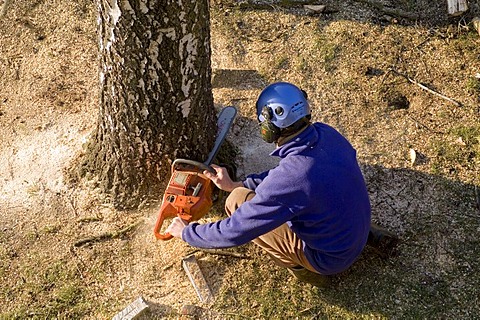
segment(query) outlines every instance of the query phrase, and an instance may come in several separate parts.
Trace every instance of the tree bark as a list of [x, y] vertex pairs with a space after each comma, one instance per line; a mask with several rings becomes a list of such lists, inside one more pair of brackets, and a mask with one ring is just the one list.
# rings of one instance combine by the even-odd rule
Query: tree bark
[[130, 1], [126, 0], [97, 0], [99, 16], [98, 27], [100, 58], [100, 103], [98, 124], [87, 150], [82, 173], [92, 172], [101, 189], [111, 194], [113, 202], [117, 208], [132, 208], [151, 195], [159, 196], [163, 184], [170, 175], [170, 162], [179, 156], [203, 162], [213, 144], [216, 120], [211, 86], [210, 37], [208, 0], [185, 0], [181, 1], [159, 0]]
[[462, 14], [468, 10], [468, 7], [467, 0], [447, 0], [448, 11], [449, 15], [456, 16], [458, 16]]

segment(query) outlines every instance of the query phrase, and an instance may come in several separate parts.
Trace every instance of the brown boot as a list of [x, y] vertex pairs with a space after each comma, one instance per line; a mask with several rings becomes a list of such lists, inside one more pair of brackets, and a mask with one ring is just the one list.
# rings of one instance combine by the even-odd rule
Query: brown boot
[[316, 287], [328, 287], [330, 283], [330, 278], [327, 276], [316, 273], [304, 268], [305, 267], [297, 266], [299, 267], [288, 268], [288, 271], [293, 275], [299, 280], [303, 282], [308, 283]]
[[384, 228], [372, 223], [370, 229], [369, 235], [368, 236], [367, 245], [371, 247], [383, 258], [387, 258], [396, 255], [396, 250], [397, 246], [400, 241], [398, 237], [394, 233], [389, 231]]

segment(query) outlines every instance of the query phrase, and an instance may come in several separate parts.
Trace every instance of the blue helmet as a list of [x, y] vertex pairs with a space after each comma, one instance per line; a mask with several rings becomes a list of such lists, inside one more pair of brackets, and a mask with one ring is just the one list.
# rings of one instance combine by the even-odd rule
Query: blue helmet
[[[260, 94], [256, 103], [256, 108], [258, 119], [261, 123], [268, 119], [276, 126], [281, 129], [286, 128], [303, 118], [310, 115], [310, 109], [306, 93], [295, 85], [285, 82], [279, 82], [268, 85]], [[269, 113], [266, 120], [265, 111]]]

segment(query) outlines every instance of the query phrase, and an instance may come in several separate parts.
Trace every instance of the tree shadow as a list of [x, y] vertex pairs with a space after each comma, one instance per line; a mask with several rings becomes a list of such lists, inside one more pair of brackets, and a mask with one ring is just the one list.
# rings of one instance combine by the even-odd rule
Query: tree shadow
[[315, 11], [305, 8], [304, 5], [319, 5], [314, 1], [268, 1], [260, 2], [246, 1], [230, 6], [234, 7], [236, 6], [243, 11], [282, 11], [300, 15], [304, 15], [317, 16], [326, 22], [346, 19], [383, 25], [393, 24], [412, 25], [423, 24], [433, 27], [442, 27], [452, 23], [463, 23], [471, 21], [473, 17], [478, 16], [480, 12], [480, 5], [474, 2], [470, 2], [468, 11], [459, 16], [449, 16], [447, 2], [440, 0], [432, 1], [424, 0], [412, 2], [410, 1], [402, 1], [390, 2], [374, 0], [358, 0], [343, 2], [329, 0], [320, 2], [326, 7], [320, 11]]

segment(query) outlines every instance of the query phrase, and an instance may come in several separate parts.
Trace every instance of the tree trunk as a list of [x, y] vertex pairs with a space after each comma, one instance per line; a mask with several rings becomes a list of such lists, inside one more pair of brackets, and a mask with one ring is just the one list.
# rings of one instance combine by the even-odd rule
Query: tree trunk
[[96, 177], [101, 189], [110, 193], [117, 208], [128, 208], [136, 206], [149, 196], [162, 194], [161, 187], [170, 174], [170, 164], [173, 159], [182, 157], [203, 162], [213, 144], [216, 120], [211, 85], [209, 12], [208, 0], [162, 1], [158, 0], [130, 1], [126, 0], [97, 0], [99, 14], [98, 27], [100, 54], [100, 106], [98, 124], [88, 148], [82, 173], [92, 172]]
[[447, 0], [448, 11], [449, 15], [456, 16], [458, 16], [462, 14], [468, 10], [468, 7], [467, 0]]

